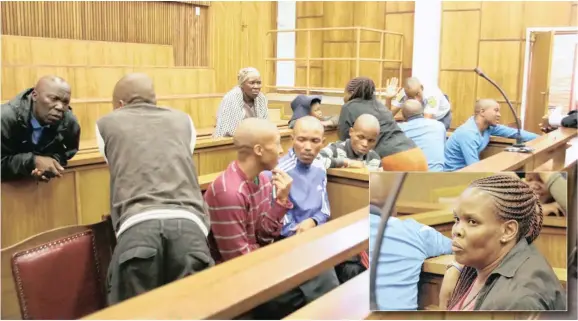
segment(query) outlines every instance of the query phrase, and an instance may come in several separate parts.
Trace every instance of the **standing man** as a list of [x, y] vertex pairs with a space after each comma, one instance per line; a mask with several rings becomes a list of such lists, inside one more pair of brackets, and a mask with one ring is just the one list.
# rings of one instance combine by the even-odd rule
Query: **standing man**
[[195, 171], [192, 157], [196, 134], [192, 121], [188, 115], [178, 110], [157, 106], [153, 82], [147, 75], [135, 73], [125, 76], [116, 84], [113, 94], [113, 111], [97, 121], [96, 135], [100, 151], [109, 165], [111, 185], [111, 214], [117, 237], [117, 244], [109, 267], [108, 290], [108, 304], [114, 304], [198, 272], [213, 265], [207, 240], [209, 229], [209, 220]]
[[434, 86], [427, 86], [426, 89], [416, 77], [411, 77], [406, 79], [403, 88], [397, 88], [398, 79], [394, 77], [388, 82], [387, 91], [385, 95], [386, 101], [386, 106], [389, 107], [394, 115], [403, 107], [404, 102], [410, 99], [414, 99], [422, 103], [423, 111], [426, 118], [432, 118], [442, 122], [447, 130], [450, 127], [452, 118], [451, 107], [447, 98], [440, 89]]
[[438, 121], [424, 117], [422, 105], [418, 100], [410, 99], [405, 101], [402, 112], [406, 122], [398, 124], [407, 137], [413, 140], [416, 145], [423, 151], [426, 157], [429, 171], [438, 172], [443, 172], [444, 160], [444, 147], [446, 139], [446, 129], [442, 123]]
[[1, 177], [2, 181], [16, 180], [31, 177], [44, 181], [48, 181], [53, 177], [60, 177], [68, 161], [78, 152], [80, 136], [80, 127], [70, 108], [71, 89], [69, 85], [64, 79], [54, 76], [45, 76], [40, 78], [34, 88], [27, 89], [8, 102], [1, 105]]
[[[470, 117], [465, 123], [456, 129], [446, 143], [445, 150], [445, 158], [444, 171], [455, 171], [480, 161], [479, 155], [487, 146], [490, 140], [490, 136], [496, 136], [508, 138], [516, 138], [517, 134], [517, 129], [512, 128], [499, 124], [500, 118], [500, 106], [494, 99], [482, 99], [476, 102], [474, 110], [474, 116]], [[535, 139], [538, 135], [527, 131], [521, 130], [521, 138], [525, 142]]]

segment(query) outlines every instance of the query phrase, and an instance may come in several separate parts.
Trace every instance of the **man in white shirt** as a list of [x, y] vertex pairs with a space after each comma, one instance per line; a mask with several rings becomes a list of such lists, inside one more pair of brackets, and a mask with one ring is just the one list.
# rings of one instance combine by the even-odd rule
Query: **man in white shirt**
[[447, 97], [437, 86], [430, 85], [425, 87], [416, 77], [410, 77], [405, 80], [403, 88], [397, 88], [397, 78], [392, 78], [391, 82], [388, 81], [389, 85], [385, 95], [386, 101], [386, 106], [389, 107], [394, 115], [400, 110], [408, 99], [414, 99], [420, 101], [424, 108], [424, 116], [427, 118], [432, 118], [442, 122], [447, 130], [450, 126], [452, 118], [451, 107]]

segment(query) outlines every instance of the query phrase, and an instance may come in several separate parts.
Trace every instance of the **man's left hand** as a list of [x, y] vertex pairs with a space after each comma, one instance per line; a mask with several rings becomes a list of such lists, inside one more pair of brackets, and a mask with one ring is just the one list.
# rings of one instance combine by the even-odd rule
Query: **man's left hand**
[[299, 234], [308, 230], [316, 226], [317, 225], [315, 221], [311, 218], [308, 219], [302, 222], [298, 225], [297, 226], [295, 230], [296, 234]]

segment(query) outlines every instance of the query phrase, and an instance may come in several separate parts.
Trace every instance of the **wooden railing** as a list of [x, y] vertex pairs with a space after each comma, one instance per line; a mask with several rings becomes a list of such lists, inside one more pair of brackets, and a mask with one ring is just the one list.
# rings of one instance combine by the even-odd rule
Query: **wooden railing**
[[[371, 28], [357, 26], [355, 27], [337, 27], [315, 28], [272, 30], [267, 31], [266, 35], [268, 38], [267, 44], [272, 42], [268, 37], [275, 36], [279, 33], [305, 33], [307, 37], [305, 48], [307, 48], [307, 52], [305, 57], [288, 58], [274, 58], [272, 57], [266, 58], [266, 67], [265, 74], [268, 74], [269, 62], [290, 61], [304, 61], [306, 64], [306, 87], [288, 87], [273, 85], [265, 85], [265, 88], [269, 88], [279, 90], [293, 90], [304, 91], [308, 96], [310, 92], [333, 93], [343, 93], [343, 88], [313, 87], [310, 85], [311, 71], [311, 61], [355, 61], [355, 77], [360, 76], [360, 62], [379, 62], [379, 74], [376, 86], [376, 95], [381, 97], [381, 92], [385, 89], [383, 86], [383, 62], [397, 63], [399, 71], [399, 79], [402, 79], [404, 46], [404, 35], [401, 33]], [[354, 57], [311, 57], [311, 36], [312, 32], [345, 31], [355, 31], [355, 42], [356, 44]], [[377, 33], [380, 35], [379, 48], [379, 58], [365, 58], [360, 56], [361, 46], [361, 35], [362, 31]], [[384, 59], [385, 34], [393, 35], [400, 38], [399, 59]]]
[[[140, 319], [144, 320], [161, 319], [232, 319], [271, 299], [295, 287], [368, 248], [368, 208], [363, 208], [354, 212], [315, 228], [305, 233], [288, 238], [188, 277], [90, 315], [84, 319]], [[351, 281], [366, 277], [360, 274]]]

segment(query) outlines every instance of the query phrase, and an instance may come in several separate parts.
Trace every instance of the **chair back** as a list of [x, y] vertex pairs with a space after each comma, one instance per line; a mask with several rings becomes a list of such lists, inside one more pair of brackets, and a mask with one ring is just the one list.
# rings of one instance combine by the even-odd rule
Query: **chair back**
[[108, 215], [103, 221], [92, 225], [63, 227], [39, 234], [10, 247], [2, 250], [2, 318], [19, 319], [77, 319], [106, 307], [106, 281], [107, 271], [116, 242], [111, 220]]

